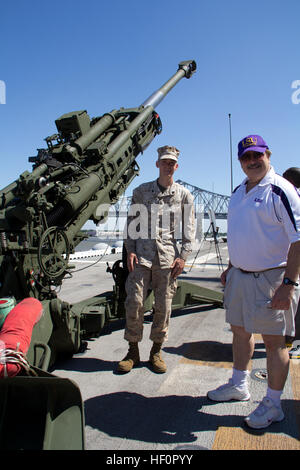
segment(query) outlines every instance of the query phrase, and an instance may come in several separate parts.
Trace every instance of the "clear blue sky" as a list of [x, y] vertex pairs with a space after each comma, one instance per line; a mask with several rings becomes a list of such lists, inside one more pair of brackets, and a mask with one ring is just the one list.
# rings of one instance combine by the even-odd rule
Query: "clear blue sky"
[[237, 161], [236, 150], [238, 141], [248, 134], [257, 133], [264, 137], [273, 153], [271, 159], [276, 171], [281, 174], [288, 166], [300, 166], [300, 105], [292, 103], [292, 82], [300, 79], [300, 4], [299, 0], [255, 0], [250, 2], [239, 0], [126, 0], [105, 1], [101, 0], [2, 1], [0, 23], [0, 79], [6, 84], [6, 104], [0, 104], [0, 151], [1, 159], [0, 188], [4, 187], [18, 177], [22, 171], [31, 169], [27, 156], [36, 155], [36, 149], [45, 147], [44, 138], [56, 132], [55, 119], [67, 112], [85, 108], [91, 117], [99, 116], [114, 109], [138, 106], [176, 71], [179, 61], [193, 58], [197, 63], [197, 73], [189, 80], [183, 79], [157, 108], [163, 123], [163, 131], [138, 160], [141, 169], [140, 176], [133, 181], [128, 194], [140, 183], [156, 178], [157, 172], [155, 165], [157, 147], [167, 144], [176, 146], [181, 150], [180, 163], [176, 177], [196, 186], [222, 194], [230, 194], [230, 155], [228, 114], [231, 113], [233, 152], [234, 187], [244, 178]]

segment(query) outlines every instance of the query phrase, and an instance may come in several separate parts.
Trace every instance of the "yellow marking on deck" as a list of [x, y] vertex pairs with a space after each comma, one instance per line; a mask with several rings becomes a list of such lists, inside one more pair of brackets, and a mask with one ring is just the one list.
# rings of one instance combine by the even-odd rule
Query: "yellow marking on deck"
[[[184, 352], [184, 356], [180, 360], [179, 364], [190, 364], [202, 366], [209, 366], [219, 368], [231, 369], [233, 365], [232, 348], [232, 343], [223, 343], [216, 341], [200, 341], [198, 342], [190, 343], [187, 348]], [[254, 334], [254, 338], [256, 343], [261, 343], [262, 341], [261, 335]], [[252, 362], [251, 360], [250, 368], [252, 368]]]
[[300, 441], [294, 438], [284, 435], [271, 433], [263, 430], [253, 431], [256, 432], [264, 432], [264, 434], [255, 434], [250, 431], [248, 432], [241, 428], [218, 427], [216, 434], [212, 450], [300, 450]]
[[[300, 360], [290, 360], [290, 373], [293, 395], [293, 404], [298, 426], [298, 439], [284, 434], [268, 432], [270, 430], [246, 430], [242, 428], [219, 427], [215, 434], [215, 438], [212, 450], [300, 450]], [[180, 361], [181, 364], [190, 364], [202, 366], [209, 366], [228, 369], [232, 368], [232, 358], [231, 345], [212, 341], [200, 341], [189, 345]], [[263, 341], [260, 334], [254, 334], [254, 339], [255, 343], [262, 343]]]
[[190, 359], [182, 358], [180, 361], [181, 364], [190, 364], [202, 366], [210, 366], [218, 368], [232, 369], [232, 363], [230, 362], [217, 362], [202, 361], [198, 361]]
[[[231, 368], [233, 364], [232, 351], [232, 343], [223, 343], [215, 341], [200, 341], [198, 342], [190, 343], [185, 351], [183, 356], [180, 361], [181, 364], [190, 364], [204, 366], [210, 366], [220, 368]], [[255, 343], [263, 343], [262, 338], [260, 334], [253, 334]]]
[[212, 449], [215, 450], [294, 450], [300, 450], [300, 360], [290, 360], [290, 376], [292, 385], [294, 414], [295, 413], [298, 426], [298, 438], [294, 438], [290, 436], [282, 434], [269, 432], [268, 430], [249, 430], [248, 432], [242, 428], [219, 427], [216, 433], [214, 443]]
[[184, 356], [180, 359], [180, 364], [190, 364], [202, 366], [211, 366], [221, 368], [232, 368], [232, 349], [231, 344], [225, 344], [215, 341], [200, 341], [198, 342], [190, 343], [184, 352]]
[[294, 400], [293, 402], [294, 408], [294, 412], [295, 412], [298, 425], [298, 437], [300, 440], [300, 360], [298, 359], [293, 359], [291, 360], [290, 361], [290, 373], [292, 385], [293, 396]]

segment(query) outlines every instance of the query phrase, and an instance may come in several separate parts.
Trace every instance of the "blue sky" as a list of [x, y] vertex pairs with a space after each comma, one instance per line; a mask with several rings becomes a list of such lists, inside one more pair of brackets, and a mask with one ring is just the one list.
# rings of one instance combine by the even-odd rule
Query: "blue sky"
[[176, 71], [179, 61], [193, 59], [197, 62], [197, 73], [189, 80], [183, 79], [157, 108], [163, 123], [163, 131], [138, 160], [141, 169], [140, 176], [133, 181], [128, 194], [139, 184], [156, 178], [157, 172], [155, 165], [157, 147], [167, 144], [176, 146], [181, 152], [176, 178], [204, 189], [230, 195], [230, 155], [228, 114], [231, 113], [233, 152], [233, 182], [235, 187], [243, 177], [236, 155], [237, 142], [247, 134], [257, 133], [264, 137], [272, 151], [271, 159], [276, 171], [281, 174], [289, 166], [300, 166], [299, 150], [300, 128], [300, 104], [292, 103], [292, 83], [300, 78], [299, 0], [262, 0], [258, 1], [216, 0], [133, 0], [108, 2], [103, 0], [52, 0], [48, 2], [40, 0], [2, 2], [0, 15], [0, 80], [6, 84], [6, 104], [0, 104], [0, 150], [1, 160], [0, 187], [4, 187], [18, 177], [21, 172], [32, 169], [27, 156], [36, 155], [36, 149], [45, 147], [44, 138], [56, 132], [55, 119], [69, 111], [86, 109], [91, 117], [99, 116], [114, 109], [138, 106]]

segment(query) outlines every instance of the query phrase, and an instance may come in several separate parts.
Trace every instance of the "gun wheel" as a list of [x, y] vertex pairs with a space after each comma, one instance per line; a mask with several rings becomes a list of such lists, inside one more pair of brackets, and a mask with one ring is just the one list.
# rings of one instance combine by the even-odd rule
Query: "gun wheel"
[[42, 234], [39, 245], [38, 254], [38, 260], [40, 268], [47, 277], [52, 278], [56, 278], [62, 275], [65, 271], [68, 264], [70, 252], [69, 242], [65, 233], [63, 230], [56, 227], [50, 227]]

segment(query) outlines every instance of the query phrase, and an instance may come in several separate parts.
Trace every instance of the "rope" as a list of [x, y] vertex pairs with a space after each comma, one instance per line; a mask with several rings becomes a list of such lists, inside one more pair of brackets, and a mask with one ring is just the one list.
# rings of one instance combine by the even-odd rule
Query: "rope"
[[[0, 364], [4, 365], [4, 377], [8, 377], [7, 368], [7, 364], [14, 364], [18, 365], [23, 369], [24, 369], [27, 375], [32, 376], [37, 376], [36, 372], [31, 368], [31, 366], [25, 356], [21, 351], [10, 349], [0, 349]], [[18, 343], [17, 347], [18, 349], [19, 345]]]

